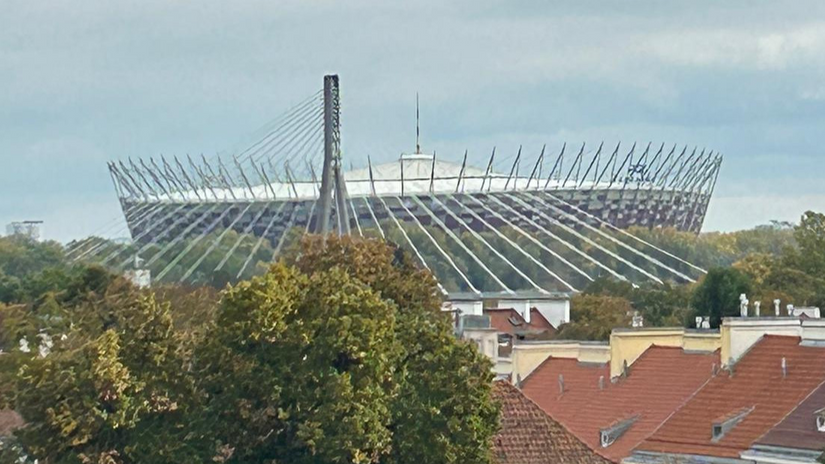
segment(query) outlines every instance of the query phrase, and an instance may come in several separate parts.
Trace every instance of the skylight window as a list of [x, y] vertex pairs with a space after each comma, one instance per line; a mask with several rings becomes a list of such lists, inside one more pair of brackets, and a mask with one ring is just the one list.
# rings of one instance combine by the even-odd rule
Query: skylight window
[[815, 412], [815, 417], [817, 430], [820, 432], [825, 432], [825, 408], [824, 408]]
[[637, 415], [632, 417], [619, 421], [608, 427], [600, 430], [600, 443], [602, 448], [606, 448], [612, 445], [616, 441], [635, 423], [639, 416]]
[[732, 412], [713, 421], [712, 428], [712, 442], [718, 442], [731, 430], [749, 414], [754, 410], [754, 407], [748, 407]]

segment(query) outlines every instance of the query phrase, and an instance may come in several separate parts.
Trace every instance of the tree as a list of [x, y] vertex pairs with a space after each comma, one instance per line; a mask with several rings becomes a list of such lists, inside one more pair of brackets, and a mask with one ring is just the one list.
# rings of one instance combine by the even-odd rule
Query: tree
[[735, 268], [714, 268], [709, 270], [694, 290], [691, 300], [691, 304], [694, 310], [693, 317], [701, 316], [710, 318], [710, 324], [712, 328], [717, 328], [721, 325], [722, 317], [739, 316], [739, 298], [741, 294], [749, 294], [751, 286], [750, 280], [747, 275]]
[[630, 302], [626, 298], [600, 295], [578, 294], [571, 299], [571, 322], [561, 326], [556, 338], [578, 340], [609, 340], [611, 331], [615, 328], [630, 326], [633, 308]]
[[404, 350], [395, 371], [398, 391], [391, 405], [392, 421], [389, 426], [393, 433], [391, 452], [382, 462], [402, 464], [459, 463], [484, 463], [490, 460], [490, 444], [498, 426], [498, 409], [492, 398], [492, 375], [490, 362], [471, 344], [455, 338], [451, 321], [440, 309], [440, 296], [434, 279], [430, 273], [417, 268], [401, 249], [382, 241], [331, 237], [309, 237], [303, 241], [300, 255], [291, 260], [304, 274], [339, 267], [390, 301], [395, 311], [397, 338]]
[[395, 337], [395, 322], [390, 305], [367, 287], [338, 268], [306, 275], [279, 263], [265, 275], [237, 285], [226, 293], [214, 329], [207, 336], [208, 344], [197, 356], [196, 373], [203, 378], [204, 393], [208, 398], [202, 417], [197, 418], [205, 434], [214, 435], [214, 450], [225, 450], [233, 462], [345, 462], [361, 463], [374, 462], [388, 452], [391, 440], [390, 421], [390, 399], [395, 394], [394, 367], [402, 350]]
[[[783, 267], [797, 270], [812, 278], [821, 279], [825, 274], [825, 214], [810, 212], [804, 214], [799, 224], [794, 229], [794, 235], [798, 248], [789, 248], [782, 259]], [[809, 287], [809, 290], [816, 292], [816, 289]]]
[[[490, 362], [468, 342], [455, 339], [449, 318], [440, 311], [440, 297], [432, 275], [415, 267], [404, 252], [381, 241], [315, 236], [304, 241], [289, 263], [277, 263], [264, 275], [226, 289], [218, 306], [210, 293], [186, 297], [169, 287], [156, 291], [136, 289], [124, 279], [88, 269], [37, 303], [14, 306], [22, 330], [46, 331], [54, 342], [47, 356], [15, 350], [0, 358], [3, 375], [0, 390], [5, 404], [20, 412], [27, 424], [0, 452], [0, 462], [6, 464], [14, 452], [43, 462], [111, 464], [213, 462], [276, 463], [488, 463], [492, 438], [498, 426], [498, 410], [491, 397], [492, 375]], [[206, 306], [201, 324], [194, 313], [202, 301]], [[176, 307], [182, 308], [176, 321]]]
[[[639, 312], [644, 318], [645, 326], [659, 327], [668, 326], [682, 326], [689, 315], [689, 303], [691, 286], [687, 285], [678, 285], [667, 282], [663, 284], [649, 282], [638, 285], [609, 278], [598, 278], [584, 289], [584, 294], [617, 297], [625, 299], [630, 302], [633, 310]], [[575, 311], [575, 306], [570, 308]]]
[[59, 463], [195, 462], [183, 436], [183, 414], [196, 395], [185, 373], [181, 347], [173, 332], [169, 306], [157, 303], [151, 294], [137, 291], [127, 282], [117, 278], [110, 283], [104, 293], [92, 301], [84, 301], [67, 313], [73, 322], [64, 333], [48, 333], [53, 345], [48, 355], [15, 351], [19, 367], [10, 401], [26, 422], [26, 426], [15, 432], [16, 443], [29, 458]]

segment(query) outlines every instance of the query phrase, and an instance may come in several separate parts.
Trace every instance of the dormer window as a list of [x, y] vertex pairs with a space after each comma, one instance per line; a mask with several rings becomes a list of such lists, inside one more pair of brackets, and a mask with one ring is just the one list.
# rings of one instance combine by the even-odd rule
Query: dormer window
[[614, 443], [635, 423], [639, 416], [637, 415], [632, 417], [619, 421], [608, 427], [600, 430], [600, 443], [602, 448], [606, 448], [610, 446]]
[[754, 410], [754, 407], [747, 407], [736, 411], [732, 412], [713, 421], [712, 426], [712, 442], [718, 442], [731, 430], [749, 414]]
[[820, 432], [825, 432], [825, 408], [819, 410], [814, 413], [815, 417], [817, 430]]

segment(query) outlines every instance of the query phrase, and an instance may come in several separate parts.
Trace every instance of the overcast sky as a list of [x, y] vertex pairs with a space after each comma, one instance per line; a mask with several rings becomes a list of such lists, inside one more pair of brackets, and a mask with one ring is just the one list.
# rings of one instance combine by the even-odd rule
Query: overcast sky
[[686, 143], [722, 152], [726, 158], [704, 230], [732, 230], [778, 220], [795, 220], [807, 209], [825, 210], [825, 155], [821, 140], [825, 132], [825, 2], [695, 1], [552, 2], [542, 1], [216, 1], [0, 0], [0, 223], [29, 219], [44, 219], [47, 238], [66, 240], [99, 231], [119, 216], [119, 208], [106, 167], [106, 160], [165, 154], [212, 154], [235, 146], [255, 130], [321, 88], [324, 73], [339, 73], [342, 85], [344, 154], [358, 166], [370, 154], [384, 162], [414, 147], [414, 93], [421, 93], [423, 148], [456, 160], [467, 148], [476, 164], [483, 164], [494, 144], [500, 152], [515, 152], [520, 144], [535, 154], [543, 144], [619, 141]]

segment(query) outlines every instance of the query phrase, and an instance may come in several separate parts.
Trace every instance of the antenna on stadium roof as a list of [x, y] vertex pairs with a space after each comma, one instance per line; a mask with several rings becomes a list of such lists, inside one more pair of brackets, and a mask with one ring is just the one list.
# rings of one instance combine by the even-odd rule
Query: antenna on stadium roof
[[419, 100], [419, 95], [416, 91], [416, 150], [416, 154], [421, 154], [420, 143], [420, 123]]

